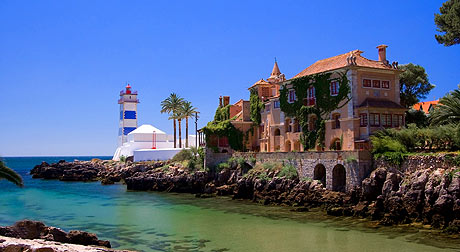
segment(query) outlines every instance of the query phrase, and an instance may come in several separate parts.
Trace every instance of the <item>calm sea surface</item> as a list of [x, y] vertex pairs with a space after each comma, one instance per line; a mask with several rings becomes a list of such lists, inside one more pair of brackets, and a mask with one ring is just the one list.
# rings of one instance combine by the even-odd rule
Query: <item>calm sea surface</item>
[[244, 201], [238, 201], [227, 198], [200, 199], [188, 194], [174, 194], [150, 192], [130, 192], [121, 184], [103, 186], [98, 182], [67, 182], [33, 179], [28, 173], [31, 168], [42, 161], [50, 163], [63, 159], [71, 162], [75, 159], [88, 160], [93, 157], [24, 157], [22, 158], [4, 158], [8, 166], [14, 169], [22, 175], [25, 181], [25, 188], [20, 189], [5, 181], [0, 181], [0, 225], [10, 225], [18, 220], [26, 218], [43, 221], [48, 225], [60, 227], [67, 231], [77, 229], [96, 233], [100, 238], [110, 240], [114, 248], [133, 249], [143, 251], [336, 251], [344, 252], [385, 251], [460, 251], [460, 239], [447, 238], [440, 235], [408, 228], [369, 228], [367, 222], [352, 218], [331, 218], [318, 211], [298, 213], [287, 207], [263, 206]]

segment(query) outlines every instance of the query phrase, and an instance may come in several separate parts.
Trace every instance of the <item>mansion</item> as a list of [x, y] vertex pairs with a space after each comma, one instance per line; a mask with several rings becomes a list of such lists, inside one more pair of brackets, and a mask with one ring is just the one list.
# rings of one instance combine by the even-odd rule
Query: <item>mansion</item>
[[[287, 117], [280, 107], [280, 90], [284, 85], [288, 90], [288, 102], [293, 102], [297, 99], [294, 90], [290, 90], [290, 81], [300, 77], [322, 73], [330, 73], [332, 80], [345, 73], [351, 89], [349, 102], [339, 109], [335, 110], [324, 118], [325, 122], [325, 130], [324, 147], [317, 146], [317, 150], [356, 150], [369, 149], [369, 138], [372, 133], [380, 129], [393, 127], [397, 128], [404, 125], [404, 114], [407, 109], [400, 105], [399, 70], [395, 61], [391, 65], [386, 57], [386, 45], [377, 46], [378, 60], [368, 59], [362, 56], [362, 51], [356, 50], [332, 57], [317, 61], [290, 79], [286, 79], [280, 70], [276, 61], [270, 76], [266, 80], [262, 79], [253, 84], [249, 90], [257, 93], [264, 106], [261, 112], [261, 123], [255, 127], [250, 118], [250, 101], [240, 100], [231, 106], [229, 96], [220, 97], [220, 106], [230, 105], [230, 117], [234, 126], [248, 136], [244, 143], [247, 150], [265, 152], [275, 152], [304, 151], [300, 139], [301, 129], [298, 119]], [[316, 102], [315, 89], [310, 87], [307, 96], [307, 105], [314, 106]], [[223, 138], [212, 141], [217, 143], [220, 150], [225, 152], [229, 151], [228, 140]], [[338, 95], [339, 83], [331, 80], [329, 88], [331, 96]], [[314, 115], [308, 118], [308, 124], [313, 126], [316, 119]]]

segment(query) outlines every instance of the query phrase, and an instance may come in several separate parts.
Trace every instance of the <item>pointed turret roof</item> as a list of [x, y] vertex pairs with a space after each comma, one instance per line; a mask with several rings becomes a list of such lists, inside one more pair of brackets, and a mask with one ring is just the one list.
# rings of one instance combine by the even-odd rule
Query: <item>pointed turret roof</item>
[[270, 77], [275, 77], [280, 75], [281, 73], [278, 66], [276, 59], [275, 60], [275, 61], [273, 69]]

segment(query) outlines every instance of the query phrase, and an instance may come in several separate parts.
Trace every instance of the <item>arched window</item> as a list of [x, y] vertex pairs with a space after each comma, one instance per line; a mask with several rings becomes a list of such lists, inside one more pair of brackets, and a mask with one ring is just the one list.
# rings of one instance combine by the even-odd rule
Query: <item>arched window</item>
[[280, 136], [280, 129], [276, 128], [274, 132], [275, 137], [276, 136]]

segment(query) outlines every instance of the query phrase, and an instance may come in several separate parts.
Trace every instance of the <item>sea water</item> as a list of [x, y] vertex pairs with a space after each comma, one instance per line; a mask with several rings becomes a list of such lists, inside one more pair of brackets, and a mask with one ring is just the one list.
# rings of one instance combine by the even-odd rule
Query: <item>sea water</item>
[[[292, 208], [276, 206], [263, 206], [243, 200], [232, 200], [227, 197], [201, 199], [189, 194], [127, 191], [125, 184], [103, 185], [98, 182], [65, 182], [53, 180], [32, 179], [29, 173], [33, 166], [44, 161], [50, 163], [64, 159], [68, 161], [79, 160], [89, 160], [94, 157], [15, 157], [4, 159], [7, 164], [23, 176], [25, 187], [21, 189], [6, 181], [0, 181], [0, 225], [12, 225], [16, 220], [27, 219], [44, 221], [46, 225], [59, 227], [65, 230], [82, 230], [96, 233], [100, 239], [110, 240], [114, 248], [144, 251], [336, 251], [344, 252], [385, 251], [460, 251], [460, 241], [441, 234], [407, 227], [370, 228], [367, 221], [349, 217], [328, 217], [322, 211], [296, 212]], [[98, 157], [106, 160], [110, 157]]]

